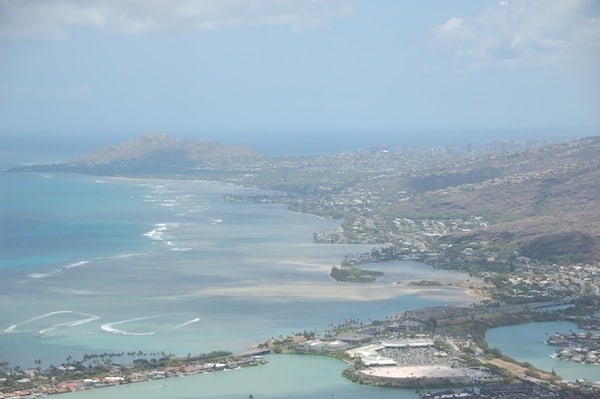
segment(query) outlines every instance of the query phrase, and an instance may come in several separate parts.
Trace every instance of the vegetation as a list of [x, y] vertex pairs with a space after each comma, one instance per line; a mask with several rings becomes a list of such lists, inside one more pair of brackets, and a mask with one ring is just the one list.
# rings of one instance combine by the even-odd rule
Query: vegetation
[[[398, 250], [406, 249], [412, 254], [420, 254], [444, 243], [466, 248], [472, 243], [487, 243], [490, 247], [480, 248], [481, 256], [468, 263], [468, 267], [501, 269], [507, 258], [504, 250], [509, 249], [538, 260], [581, 262], [600, 262], [600, 212], [593, 206], [595, 198], [600, 198], [599, 137], [529, 148], [507, 148], [490, 146], [488, 150], [476, 153], [459, 151], [439, 152], [432, 158], [432, 148], [422, 148], [403, 153], [360, 151], [335, 155], [272, 158], [260, 156], [247, 148], [202, 141], [198, 142], [175, 139], [162, 135], [149, 135], [115, 147], [96, 150], [73, 162], [55, 165], [22, 166], [13, 171], [61, 171], [103, 175], [159, 177], [212, 180], [274, 190], [279, 192], [246, 197], [228, 196], [228, 200], [284, 203], [291, 210], [332, 218], [343, 219], [342, 232], [318, 237], [318, 242], [379, 243]], [[460, 255], [450, 262], [460, 265]]]
[[[485, 340], [486, 330], [500, 326], [586, 315], [598, 309], [598, 288], [595, 267], [600, 263], [600, 213], [594, 202], [600, 195], [599, 137], [562, 144], [492, 154], [430, 157], [427, 153], [392, 154], [388, 153], [357, 153], [332, 156], [269, 158], [250, 156], [238, 161], [233, 157], [226, 162], [188, 159], [184, 164], [177, 164], [175, 158], [157, 161], [155, 155], [136, 161], [89, 164], [76, 163], [43, 167], [24, 167], [19, 170], [58, 170], [97, 174], [179, 176], [222, 181], [286, 192], [248, 197], [228, 196], [227, 201], [279, 202], [296, 211], [343, 219], [340, 231], [315, 233], [314, 241], [326, 243], [371, 243], [382, 246], [367, 253], [349, 256], [329, 272], [333, 280], [347, 282], [373, 282], [384, 273], [357, 267], [362, 264], [400, 259], [417, 259], [439, 267], [466, 271], [482, 280], [494, 301], [471, 309], [424, 309], [418, 321], [428, 333], [469, 338], [475, 347], [467, 347], [461, 355], [465, 361], [491, 368], [517, 364], [495, 348], [489, 348]], [[85, 375], [90, 370], [101, 375], [112, 368], [110, 360], [90, 357], [87, 364], [68, 362], [74, 374]], [[181, 360], [163, 354], [134, 361], [134, 368], [144, 370], [178, 364]], [[261, 346], [276, 352], [293, 352], [299, 336], [274, 338]], [[573, 301], [575, 307], [558, 312], [535, 312], [527, 303]], [[189, 361], [211, 361], [229, 354], [217, 352], [197, 359], [190, 356]], [[535, 376], [541, 374], [528, 364], [521, 364], [524, 374]], [[409, 284], [438, 287], [442, 283], [424, 280]], [[437, 348], [451, 349], [445, 342], [437, 341]], [[313, 339], [315, 334], [304, 332], [301, 339]], [[343, 330], [351, 330], [352, 326], [345, 324]]]
[[421, 280], [419, 281], [412, 281], [408, 283], [409, 285], [414, 286], [433, 287], [443, 286], [443, 283], [437, 281]]
[[337, 281], [343, 282], [364, 283], [371, 282], [375, 281], [377, 277], [385, 275], [383, 272], [363, 269], [353, 266], [349, 267], [343, 266], [338, 267], [332, 267], [330, 274], [331, 277]]

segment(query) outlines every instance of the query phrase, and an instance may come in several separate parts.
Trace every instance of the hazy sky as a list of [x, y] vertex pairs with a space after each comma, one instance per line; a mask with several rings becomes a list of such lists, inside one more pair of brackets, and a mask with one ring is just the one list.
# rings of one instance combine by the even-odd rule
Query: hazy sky
[[0, 0], [0, 136], [9, 137], [19, 133], [38, 136], [129, 137], [157, 131], [183, 136], [209, 137], [218, 140], [221, 134], [266, 132], [270, 134], [365, 132], [453, 131], [554, 129], [569, 132], [600, 132], [600, 0], [449, 1], [349, 0]]

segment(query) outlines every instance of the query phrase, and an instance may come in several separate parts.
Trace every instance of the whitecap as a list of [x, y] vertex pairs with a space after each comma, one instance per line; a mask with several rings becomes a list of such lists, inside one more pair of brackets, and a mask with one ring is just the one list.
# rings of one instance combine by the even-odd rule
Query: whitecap
[[[43, 335], [47, 332], [61, 327], [72, 327], [84, 324], [100, 319], [100, 316], [94, 315], [88, 315], [89, 317], [72, 321], [60, 323], [55, 324], [47, 328], [43, 329], [38, 332], [39, 335]], [[81, 313], [81, 315], [86, 315], [82, 313]]]
[[131, 332], [126, 330], [120, 329], [113, 327], [115, 326], [132, 322], [139, 321], [156, 318], [162, 316], [149, 316], [147, 317], [143, 317], [124, 320], [111, 323], [108, 323], [101, 325], [101, 329], [104, 331], [115, 334], [134, 336], [140, 336], [153, 335], [156, 333], [152, 331], [148, 332]]
[[40, 279], [53, 276], [54, 275], [58, 274], [66, 270], [67, 270], [85, 265], [89, 263], [89, 261], [85, 260], [83, 261], [79, 261], [64, 265], [59, 268], [55, 269], [54, 268], [51, 272], [45, 273], [31, 273], [27, 275], [29, 278], [36, 279]]
[[64, 270], [61, 268], [59, 269], [54, 269], [50, 272], [46, 273], [32, 273], [28, 274], [28, 277], [35, 279], [40, 279], [53, 276], [62, 272]]
[[110, 259], [122, 259], [135, 257], [138, 256], [142, 256], [146, 254], [144, 253], [124, 253], [122, 254], [115, 255], [107, 258]]
[[158, 224], [154, 226], [157, 227], [143, 234], [144, 236], [148, 237], [153, 240], [162, 241], [163, 239], [163, 233], [167, 228], [165, 224]]
[[46, 332], [60, 327], [70, 327], [85, 324], [90, 322], [96, 320], [100, 319], [100, 316], [86, 313], [69, 310], [60, 310], [46, 313], [20, 322], [11, 326], [4, 330], [4, 332], [15, 332], [18, 327], [24, 324], [61, 314], [74, 314], [79, 316], [83, 316], [83, 318], [78, 319], [66, 322], [54, 324], [46, 328], [39, 331], [38, 334], [42, 335]]
[[64, 269], [69, 269], [82, 266], [89, 263], [89, 261], [78, 261], [64, 266]]
[[158, 199], [156, 197], [149, 195], [144, 195], [143, 197], [143, 201], [146, 202], [158, 202]]
[[170, 251], [177, 252], [185, 252], [190, 251], [193, 249], [188, 247], [181, 248], [177, 247], [172, 247], [174, 248], [170, 248]]
[[10, 326], [4, 330], [5, 333], [9, 333], [14, 331], [16, 329], [17, 325], [12, 325]]
[[161, 233], [156, 230], [151, 230], [147, 232], [143, 234], [143, 235], [152, 239], [159, 240], [161, 239]]
[[191, 320], [186, 321], [175, 326], [175, 328], [180, 328], [196, 323], [200, 321], [200, 318], [195, 318]]
[[38, 279], [47, 277], [51, 275], [51, 273], [32, 273], [27, 276], [34, 279]]

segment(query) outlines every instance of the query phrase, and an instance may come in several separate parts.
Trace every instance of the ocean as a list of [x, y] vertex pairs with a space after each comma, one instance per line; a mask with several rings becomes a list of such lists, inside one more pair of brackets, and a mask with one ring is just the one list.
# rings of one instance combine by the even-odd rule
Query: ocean
[[[254, 189], [201, 181], [151, 180], [52, 174], [0, 173], [0, 360], [25, 368], [33, 367], [38, 359], [43, 367], [96, 353], [145, 352], [152, 357], [164, 352], [182, 356], [220, 349], [241, 352], [266, 339], [305, 330], [321, 331], [351, 318], [366, 322], [423, 306], [471, 302], [474, 298], [462, 289], [447, 287], [411, 288], [394, 284], [396, 280], [437, 279], [447, 282], [469, 278], [464, 274], [437, 270], [417, 262], [390, 262], [371, 266], [386, 273], [386, 277], [373, 284], [336, 283], [327, 275], [332, 265], [338, 265], [345, 254], [369, 250], [372, 246], [316, 244], [311, 240], [314, 231], [337, 229], [341, 222], [290, 212], [282, 205], [223, 202], [224, 194], [255, 193]], [[198, 397], [284, 397], [299, 398], [330, 397], [415, 398], [414, 392], [371, 388], [350, 383], [339, 375], [346, 365], [333, 359], [308, 356], [271, 356], [269, 366], [169, 380], [165, 386], [149, 383], [117, 388], [120, 396], [185, 398]], [[71, 398], [112, 397], [108, 390], [72, 394]], [[498, 336], [493, 331], [489, 338], [495, 343]]]
[[368, 321], [422, 306], [468, 302], [473, 299], [462, 289], [433, 287], [425, 290], [397, 287], [391, 280], [413, 279], [427, 274], [440, 276], [447, 281], [465, 279], [466, 275], [435, 270], [417, 262], [397, 262], [384, 265], [390, 278], [369, 285], [337, 283], [328, 276], [330, 268], [339, 264], [345, 254], [369, 250], [372, 246], [315, 244], [312, 240], [313, 232], [338, 228], [341, 222], [291, 212], [279, 204], [244, 204], [223, 202], [223, 194], [253, 192], [253, 189], [200, 181], [148, 180], [52, 174], [0, 173], [0, 229], [0, 359], [23, 368], [34, 366], [36, 360], [42, 360], [42, 367], [82, 358], [84, 354], [129, 352], [195, 354], [221, 349], [239, 352], [270, 338], [305, 330], [322, 330], [349, 319]]

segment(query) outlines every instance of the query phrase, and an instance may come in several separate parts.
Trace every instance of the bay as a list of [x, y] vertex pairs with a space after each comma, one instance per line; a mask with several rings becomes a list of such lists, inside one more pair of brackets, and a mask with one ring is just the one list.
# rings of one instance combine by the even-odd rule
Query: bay
[[322, 330], [349, 319], [370, 320], [425, 306], [469, 302], [474, 299], [465, 290], [448, 287], [416, 288], [396, 285], [393, 281], [413, 279], [422, 272], [445, 281], [469, 276], [438, 271], [417, 262], [393, 262], [383, 266], [392, 278], [365, 285], [334, 282], [328, 275], [331, 267], [339, 264], [345, 254], [369, 250], [372, 246], [316, 244], [312, 240], [313, 232], [338, 228], [341, 222], [290, 212], [282, 205], [223, 202], [224, 194], [257, 193], [252, 189], [201, 181], [126, 179], [54, 174], [20, 174], [2, 173], [0, 177], [0, 223], [2, 227], [0, 245], [0, 357], [14, 365], [31, 368], [39, 358], [43, 367], [63, 362], [68, 358], [81, 359], [84, 354], [142, 352], [153, 354], [170, 353], [183, 356], [221, 349], [240, 352], [269, 338], [305, 330]]
[[508, 326], [491, 329], [486, 333], [486, 340], [490, 348], [498, 348], [504, 354], [522, 362], [528, 362], [540, 369], [549, 372], [553, 370], [565, 380], [571, 381], [582, 378], [592, 381], [600, 381], [600, 366], [588, 365], [563, 361], [550, 357], [555, 351], [557, 347], [546, 344], [545, 342], [549, 336], [555, 333], [584, 332], [585, 330], [579, 329], [575, 323], [563, 321], [555, 322], [539, 322]]
[[[394, 283], [425, 279], [449, 282], [469, 278], [464, 274], [437, 270], [417, 262], [390, 262], [366, 266], [386, 272], [384, 278], [372, 284], [337, 283], [327, 276], [332, 265], [338, 265], [345, 254], [370, 250], [372, 246], [316, 244], [311, 240], [314, 231], [338, 229], [340, 222], [290, 212], [279, 204], [224, 203], [224, 194], [257, 193], [252, 189], [200, 181], [126, 179], [54, 174], [0, 174], [0, 180], [0, 359], [27, 369], [39, 358], [42, 367], [63, 362], [68, 358], [81, 359], [85, 353], [116, 353], [112, 361], [126, 360], [120, 352], [141, 351], [155, 357], [164, 352], [183, 356], [221, 349], [242, 352], [265, 339], [304, 330], [322, 330], [349, 319], [372, 320], [419, 307], [470, 302], [474, 300], [465, 290], [449, 287], [411, 287]], [[67, 395], [72, 399], [122, 396], [152, 398], [232, 397], [284, 397], [298, 398], [331, 397], [415, 398], [415, 392], [367, 387], [354, 384], [340, 376], [346, 365], [334, 359], [309, 356], [269, 356], [269, 366], [166, 380], [137, 384]], [[558, 361], [549, 357], [554, 349], [542, 343], [548, 334], [575, 328], [573, 324], [539, 323], [490, 330], [487, 340], [508, 355], [568, 378], [598, 379], [598, 368]]]
[[340, 375], [347, 366], [342, 362], [331, 358], [306, 355], [272, 355], [265, 357], [270, 361], [268, 365], [230, 371], [205, 374], [125, 385], [53, 396], [58, 399], [95, 399], [113, 397], [126, 397], [130, 399], [156, 399], [161, 398], [180, 399], [203, 398], [228, 399], [249, 398], [251, 394], [254, 399], [282, 398], [303, 399], [333, 398], [414, 399], [419, 397], [414, 390], [380, 388], [351, 383]]

